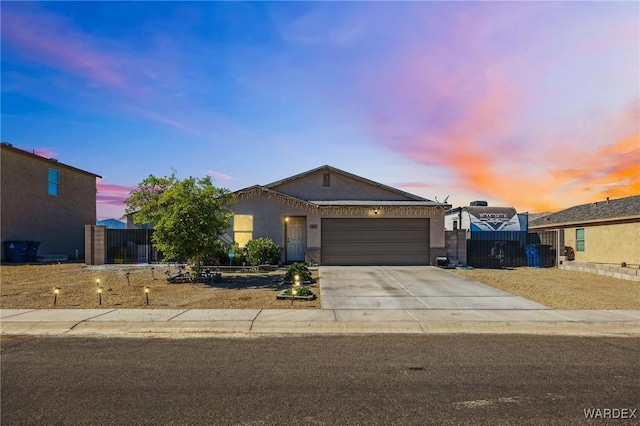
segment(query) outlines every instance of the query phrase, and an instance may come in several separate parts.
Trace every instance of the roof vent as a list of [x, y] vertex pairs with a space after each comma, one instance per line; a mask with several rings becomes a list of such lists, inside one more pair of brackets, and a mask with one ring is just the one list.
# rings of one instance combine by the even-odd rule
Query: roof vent
[[470, 206], [481, 206], [485, 207], [488, 206], [488, 202], [486, 201], [472, 201], [470, 204]]

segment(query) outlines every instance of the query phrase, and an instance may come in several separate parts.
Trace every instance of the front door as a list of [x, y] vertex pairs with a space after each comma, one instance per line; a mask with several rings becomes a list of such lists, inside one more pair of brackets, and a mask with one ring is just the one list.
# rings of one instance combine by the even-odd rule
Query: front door
[[305, 261], [306, 243], [306, 217], [288, 217], [286, 221], [286, 236], [287, 240], [286, 253], [286, 261], [288, 262]]

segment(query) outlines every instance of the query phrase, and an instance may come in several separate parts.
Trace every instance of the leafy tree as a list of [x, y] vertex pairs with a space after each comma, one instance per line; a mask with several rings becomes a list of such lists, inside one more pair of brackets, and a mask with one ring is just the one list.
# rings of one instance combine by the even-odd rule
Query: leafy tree
[[226, 189], [214, 187], [211, 177], [199, 178], [190, 177], [184, 180], [176, 179], [175, 172], [167, 177], [156, 177], [152, 175], [142, 181], [125, 201], [127, 214], [132, 214], [133, 222], [139, 224], [153, 224], [155, 230], [152, 238], [155, 246], [167, 256], [181, 259], [192, 260], [199, 271], [202, 255], [215, 251], [218, 246], [218, 239], [230, 225], [230, 221], [233, 214], [230, 207], [236, 201], [235, 196]]

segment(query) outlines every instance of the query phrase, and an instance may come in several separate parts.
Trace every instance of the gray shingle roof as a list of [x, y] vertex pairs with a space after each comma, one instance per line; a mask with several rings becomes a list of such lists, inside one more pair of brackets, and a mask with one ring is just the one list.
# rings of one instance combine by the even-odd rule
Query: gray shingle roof
[[538, 227], [543, 227], [556, 224], [561, 224], [593, 222], [635, 217], [640, 219], [640, 195], [617, 199], [613, 199], [575, 206], [544, 217], [533, 220], [529, 224], [529, 228]]

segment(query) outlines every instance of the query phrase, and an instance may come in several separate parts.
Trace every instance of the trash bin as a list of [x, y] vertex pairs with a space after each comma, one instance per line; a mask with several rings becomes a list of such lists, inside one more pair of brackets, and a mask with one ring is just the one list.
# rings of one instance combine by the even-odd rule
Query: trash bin
[[4, 244], [5, 254], [5, 258], [7, 262], [14, 263], [25, 263], [27, 260], [27, 252], [29, 244], [25, 241], [5, 241]]
[[34, 241], [28, 241], [28, 247], [26, 257], [26, 261], [29, 262], [36, 262], [37, 260], [37, 254], [40, 244], [40, 242]]
[[540, 258], [540, 254], [537, 246], [533, 245], [530, 245], [526, 246], [525, 251], [527, 259], [527, 264], [528, 266], [537, 268], [541, 267]]

